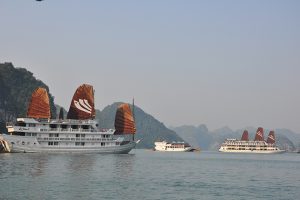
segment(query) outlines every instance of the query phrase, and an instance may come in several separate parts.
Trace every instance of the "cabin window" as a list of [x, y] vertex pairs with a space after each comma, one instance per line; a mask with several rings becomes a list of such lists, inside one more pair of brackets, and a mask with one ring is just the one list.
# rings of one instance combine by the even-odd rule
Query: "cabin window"
[[89, 126], [87, 125], [82, 125], [82, 129], [89, 129]]
[[57, 128], [57, 124], [50, 124], [50, 128]]
[[23, 132], [13, 132], [13, 134], [12, 135], [25, 136], [25, 133]]
[[84, 146], [85, 144], [85, 142], [75, 142], [75, 146]]
[[71, 125], [71, 128], [74, 129], [78, 129], [78, 125]]
[[48, 142], [48, 145], [51, 146], [55, 143], [53, 142]]
[[105, 143], [103, 142], [101, 142], [101, 146], [105, 146]]
[[79, 138], [80, 136], [80, 134], [76, 134], [76, 138]]
[[66, 124], [62, 124], [61, 127], [63, 129], [67, 129], [68, 126]]
[[22, 122], [17, 122], [17, 126], [26, 127], [26, 123]]
[[32, 123], [31, 123], [27, 124], [30, 126], [28, 127], [35, 127], [37, 125]]
[[58, 142], [53, 142], [53, 145], [57, 146], [58, 144]]

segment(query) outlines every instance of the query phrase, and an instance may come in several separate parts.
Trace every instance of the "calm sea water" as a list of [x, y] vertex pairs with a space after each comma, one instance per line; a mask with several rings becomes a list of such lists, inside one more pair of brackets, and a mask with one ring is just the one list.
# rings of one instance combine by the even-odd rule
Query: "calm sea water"
[[300, 154], [289, 153], [274, 155], [242, 154], [227, 154], [215, 152], [185, 153], [176, 153], [156, 152], [145, 150], [133, 150], [129, 155], [74, 154], [0, 154], [0, 200], [13, 199], [19, 200], [24, 199], [36, 200], [45, 199], [64, 199], [68, 200], [87, 199], [165, 199], [261, 199], [300, 199]]

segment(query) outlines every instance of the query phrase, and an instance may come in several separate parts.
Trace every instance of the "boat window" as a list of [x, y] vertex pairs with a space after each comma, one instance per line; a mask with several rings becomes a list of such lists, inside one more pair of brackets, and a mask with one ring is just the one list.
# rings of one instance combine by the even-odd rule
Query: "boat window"
[[101, 142], [101, 146], [105, 146], [105, 143], [103, 142]]
[[51, 146], [52, 146], [54, 142], [48, 142], [48, 145]]
[[32, 123], [31, 123], [27, 124], [30, 126], [28, 127], [35, 127], [37, 125]]
[[82, 125], [82, 129], [89, 129], [89, 125]]
[[26, 123], [22, 122], [17, 122], [17, 126], [19, 126], [26, 127]]
[[74, 129], [78, 129], [78, 125], [71, 125], [71, 128]]
[[85, 144], [85, 142], [75, 142], [75, 146], [84, 146]]
[[61, 127], [62, 129], [66, 129], [68, 126], [66, 124], [62, 124]]
[[25, 133], [23, 132], [13, 132], [12, 135], [25, 136]]
[[52, 144], [57, 146], [58, 144], [58, 142], [52, 142], [54, 143]]
[[50, 128], [57, 128], [57, 124], [50, 124]]

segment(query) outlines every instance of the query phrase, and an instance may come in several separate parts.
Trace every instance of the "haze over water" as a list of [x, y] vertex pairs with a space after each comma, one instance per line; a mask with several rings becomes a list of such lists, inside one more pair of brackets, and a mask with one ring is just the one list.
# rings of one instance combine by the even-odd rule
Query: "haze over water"
[[293, 154], [289, 153], [273, 155], [243, 154], [225, 154], [214, 152], [188, 153], [175, 153], [157, 152], [142, 150], [134, 150], [128, 155], [75, 154], [0, 154], [0, 188], [1, 200], [28, 199], [34, 200], [47, 199], [63, 199], [67, 200], [88, 199], [143, 199], [147, 200], [176, 199], [242, 199], [270, 199], [275, 200], [298, 199], [300, 195], [300, 158], [299, 154]]

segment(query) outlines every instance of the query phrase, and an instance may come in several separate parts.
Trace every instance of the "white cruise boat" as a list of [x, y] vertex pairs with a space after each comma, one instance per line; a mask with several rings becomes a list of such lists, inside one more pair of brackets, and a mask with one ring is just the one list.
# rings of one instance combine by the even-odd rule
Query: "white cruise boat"
[[180, 152], [184, 152], [191, 151], [192, 149], [192, 148], [189, 144], [182, 142], [175, 142], [169, 143], [165, 141], [158, 141], [154, 143], [155, 145], [154, 149], [157, 151], [163, 151]]
[[257, 130], [256, 135], [254, 141], [249, 141], [248, 132], [247, 130], [244, 131], [241, 140], [233, 139], [226, 139], [224, 143], [221, 146], [219, 150], [221, 152], [242, 153], [262, 153], [267, 154], [278, 153], [282, 153], [286, 151], [284, 150], [280, 150], [275, 144], [275, 135], [274, 131], [270, 131], [267, 141], [264, 141], [264, 133], [263, 128], [259, 127]]
[[134, 119], [129, 104], [121, 104], [117, 110], [115, 120], [115, 126], [116, 130], [110, 129], [100, 130], [96, 121], [92, 119], [95, 117], [94, 100], [94, 94], [93, 87], [89, 85], [83, 84], [76, 91], [72, 100], [67, 119], [50, 119], [50, 110], [48, 94], [46, 90], [42, 88], [38, 88], [33, 94], [27, 114], [27, 118], [18, 118], [16, 124], [7, 123], [8, 134], [2, 134], [0, 137], [8, 144], [10, 152], [70, 152], [99, 153], [127, 153], [136, 146], [134, 139], [135, 129]]

